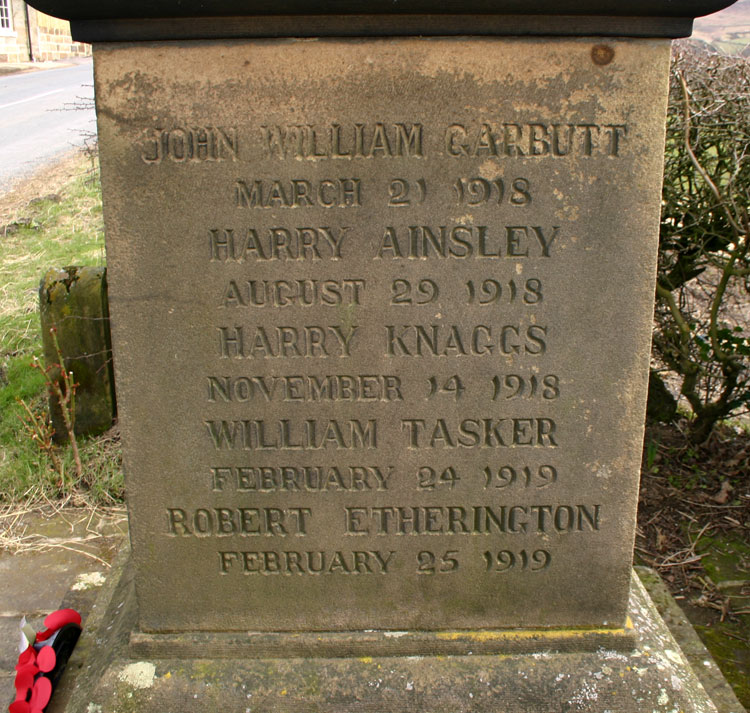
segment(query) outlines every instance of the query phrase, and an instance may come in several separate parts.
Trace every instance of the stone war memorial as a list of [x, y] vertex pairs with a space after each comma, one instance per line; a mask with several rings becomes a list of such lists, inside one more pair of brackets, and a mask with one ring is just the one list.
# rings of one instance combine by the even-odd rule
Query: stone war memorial
[[732, 4], [727, 0], [579, 0], [246, 2], [37, 0], [39, 10], [71, 20], [74, 39], [93, 43], [117, 403], [123, 438], [131, 546], [114, 569], [50, 710], [389, 713], [627, 711], [692, 712], [716, 710], [631, 569], [653, 310], [670, 39], [690, 34], [693, 18]]

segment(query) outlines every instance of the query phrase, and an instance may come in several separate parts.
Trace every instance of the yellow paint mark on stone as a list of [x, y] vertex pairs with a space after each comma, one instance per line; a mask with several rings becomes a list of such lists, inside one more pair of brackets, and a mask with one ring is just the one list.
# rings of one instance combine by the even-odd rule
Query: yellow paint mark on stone
[[373, 660], [372, 657], [367, 656], [365, 657], [361, 657], [358, 659], [362, 662], [367, 664], [372, 663]]
[[477, 642], [496, 641], [509, 640], [507, 641], [534, 639], [545, 640], [570, 639], [583, 639], [593, 634], [614, 636], [625, 634], [627, 623], [626, 628], [616, 629], [568, 629], [564, 630], [492, 631], [470, 631], [440, 632], [435, 635], [439, 639], [453, 641], [463, 639]]

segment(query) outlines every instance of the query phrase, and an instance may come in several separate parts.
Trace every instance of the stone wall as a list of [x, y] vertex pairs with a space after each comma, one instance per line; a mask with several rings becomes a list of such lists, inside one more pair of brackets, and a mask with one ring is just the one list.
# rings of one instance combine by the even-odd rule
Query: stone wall
[[[10, 12], [12, 19], [12, 27], [8, 30], [0, 30], [0, 63], [13, 63], [31, 61], [42, 61], [57, 60], [77, 56], [87, 56], [91, 54], [91, 45], [72, 41], [69, 22], [46, 15], [30, 7], [28, 9], [29, 32], [26, 25], [27, 17], [24, 7], [25, 3], [20, 0], [10, 0]], [[29, 50], [29, 34], [32, 42], [31, 54]]]
[[[23, 62], [29, 60], [28, 41], [23, 3], [16, 0], [10, 0], [9, 7], [11, 22], [11, 28], [0, 28], [0, 62]], [[30, 9], [30, 13], [35, 11]]]
[[36, 36], [33, 40], [35, 45], [34, 50], [35, 60], [40, 61], [56, 60], [76, 56], [86, 56], [91, 54], [91, 45], [72, 41], [70, 27], [68, 22], [30, 9], [30, 16], [33, 12], [34, 17], [30, 17], [33, 37], [34, 26], [36, 22]]

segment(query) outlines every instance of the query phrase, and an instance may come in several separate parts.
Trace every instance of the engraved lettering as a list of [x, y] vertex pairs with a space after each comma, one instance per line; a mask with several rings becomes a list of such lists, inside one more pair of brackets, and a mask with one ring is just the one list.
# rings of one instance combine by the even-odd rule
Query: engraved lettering
[[273, 493], [280, 492], [302, 492], [317, 493], [340, 492], [379, 492], [388, 490], [391, 479], [395, 471], [394, 466], [355, 465], [343, 467], [335, 466], [249, 466], [215, 467], [210, 469], [212, 490], [219, 493], [230, 489], [239, 492]]
[[[447, 157], [496, 158], [521, 157], [559, 157], [578, 155], [587, 157], [600, 156], [619, 157], [629, 128], [624, 124], [603, 124], [587, 123], [575, 124], [536, 122], [526, 124], [510, 123], [500, 123], [492, 124], [485, 122], [471, 127], [456, 123], [449, 126], [445, 129], [443, 151]], [[600, 140], [603, 133], [605, 140]]]
[[215, 450], [294, 451], [323, 450], [329, 449], [344, 450], [376, 449], [377, 445], [377, 421], [373, 419], [364, 422], [354, 419], [348, 421], [307, 419], [303, 421], [283, 419], [277, 421], [255, 420], [208, 420], [204, 422]]
[[517, 178], [508, 182], [508, 188], [505, 181], [500, 178], [489, 180], [479, 177], [459, 178], [452, 187], [456, 192], [459, 204], [465, 203], [472, 206], [491, 203], [502, 204], [505, 200], [511, 205], [517, 207], [527, 205], [532, 202], [530, 183], [527, 178]]
[[558, 448], [556, 421], [548, 418], [498, 418], [466, 419], [450, 423], [445, 419], [440, 418], [429, 422], [424, 419], [401, 419], [401, 427], [406, 436], [406, 444], [409, 449], [429, 448], [434, 449], [523, 447], [527, 446], [537, 448]]
[[353, 337], [358, 330], [358, 326], [351, 326], [345, 331], [338, 325], [293, 327], [289, 326], [265, 327], [260, 324], [247, 329], [243, 326], [227, 327], [218, 327], [219, 339], [219, 355], [223, 358], [246, 359], [293, 358], [297, 357], [306, 358], [350, 357]]
[[333, 552], [323, 551], [219, 551], [219, 570], [222, 575], [234, 571], [247, 575], [258, 574], [267, 575], [279, 574], [283, 575], [378, 574], [387, 574], [396, 555], [395, 551], [364, 550], [360, 551], [346, 551], [338, 550]]
[[334, 260], [342, 259], [341, 251], [344, 239], [350, 228], [310, 227], [292, 228], [272, 227], [260, 231], [254, 228], [238, 229], [229, 228], [208, 230], [209, 261], [227, 263], [227, 262], [242, 263], [254, 261], [314, 262], [327, 259]]
[[403, 229], [387, 225], [378, 244], [374, 259], [469, 259], [512, 259], [541, 257], [550, 258], [552, 245], [559, 235], [560, 226], [511, 226], [495, 227], [467, 225], [444, 226], [410, 226]]
[[509, 550], [502, 550], [494, 553], [487, 551], [483, 552], [487, 572], [505, 572], [512, 569], [525, 570], [531, 572], [537, 572], [548, 568], [552, 559], [550, 552], [546, 550], [539, 549], [531, 552], [525, 550], [521, 550], [516, 552]]
[[149, 164], [157, 164], [167, 160], [175, 163], [200, 162], [237, 161], [239, 151], [237, 131], [235, 127], [178, 127], [170, 129], [152, 129], [143, 140], [140, 156], [143, 162]]
[[536, 278], [528, 278], [523, 282], [512, 279], [505, 282], [491, 277], [477, 282], [469, 279], [466, 283], [468, 297], [467, 304], [490, 305], [502, 302], [510, 304], [521, 302], [526, 305], [534, 305], [543, 301], [542, 285], [540, 280]]
[[296, 280], [247, 280], [243, 281], [229, 280], [220, 300], [221, 307], [296, 307], [339, 306], [343, 304], [362, 304], [362, 297], [366, 284], [364, 279], [323, 280], [313, 279], [298, 279]]
[[524, 488], [534, 487], [540, 489], [548, 486], [556, 482], [558, 477], [557, 469], [550, 465], [544, 465], [534, 468], [528, 466], [518, 467], [504, 465], [498, 468], [485, 467], [484, 472], [485, 480], [484, 487], [502, 489], [517, 485]]
[[472, 505], [348, 506], [344, 508], [344, 523], [346, 535], [412, 535], [457, 534], [461, 535], [526, 534], [568, 534], [600, 531], [601, 505]]
[[244, 508], [222, 507], [200, 508], [192, 510], [170, 506], [167, 510], [167, 534], [179, 537], [217, 537], [239, 535], [292, 536], [303, 536], [307, 534], [307, 527], [312, 513], [309, 508], [292, 507], [288, 508]]
[[556, 400], [560, 395], [560, 378], [556, 375], [551, 374], [540, 376], [533, 374], [529, 375], [507, 374], [503, 377], [495, 376], [492, 380], [493, 387], [492, 400], [501, 398], [509, 400], [518, 398], [527, 399], [540, 398], [544, 400]]
[[519, 325], [507, 325], [500, 327], [494, 327], [487, 325], [478, 325], [472, 326], [431, 324], [433, 325], [385, 325], [385, 355], [389, 357], [420, 357], [429, 356], [444, 357], [505, 355], [514, 354], [540, 355], [545, 353], [547, 348], [547, 326], [532, 325], [524, 329]]
[[299, 208], [320, 206], [325, 207], [360, 207], [362, 203], [362, 191], [361, 180], [356, 178], [339, 178], [337, 179], [322, 179], [316, 182], [304, 179], [243, 180], [238, 178], [234, 184], [234, 203], [237, 208]]
[[290, 159], [346, 159], [412, 157], [423, 158], [423, 127], [421, 123], [400, 123], [388, 124], [377, 122], [372, 124], [350, 124], [346, 125], [335, 123], [328, 125], [271, 125], [261, 126], [261, 138], [268, 156], [281, 160]]
[[460, 553], [456, 550], [447, 550], [441, 555], [437, 555], [431, 551], [424, 550], [417, 553], [417, 573], [423, 575], [430, 575], [454, 572], [458, 571], [459, 567], [459, 562], [456, 556]]
[[286, 402], [391, 402], [404, 400], [401, 378], [394, 375], [292, 375], [288, 376], [207, 376], [207, 400], [212, 403], [222, 403], [258, 401], [263, 402], [281, 401]]

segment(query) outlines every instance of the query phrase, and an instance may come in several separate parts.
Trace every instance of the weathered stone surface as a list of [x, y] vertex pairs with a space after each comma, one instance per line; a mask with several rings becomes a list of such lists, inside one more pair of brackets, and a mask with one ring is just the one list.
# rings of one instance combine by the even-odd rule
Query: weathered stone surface
[[643, 584], [660, 616], [669, 629], [676, 642], [709, 696], [721, 713], [745, 713], [745, 709], [740, 702], [709, 651], [705, 647], [692, 625], [671, 595], [665, 584], [655, 571], [646, 567], [635, 567], [636, 573]]
[[[100, 434], [112, 426], [115, 407], [111, 349], [109, 335], [106, 272], [106, 268], [89, 266], [51, 269], [46, 273], [40, 286], [40, 309], [45, 361], [46, 365], [55, 367], [49, 374], [51, 380], [61, 381], [59, 366], [61, 354], [66, 370], [73, 373], [73, 381], [76, 385], [74, 430], [76, 434]], [[50, 412], [57, 440], [67, 440], [68, 434], [57, 398], [50, 389]]]
[[363, 655], [357, 658], [295, 657], [264, 659], [217, 659], [209, 656], [199, 659], [128, 657], [128, 634], [136, 621], [131, 576], [121, 560], [96, 607], [49, 708], [49, 713], [89, 713], [93, 711], [155, 713], [177, 710], [187, 713], [220, 710], [284, 713], [315, 711], [322, 713], [362, 713], [376, 711], [409, 711], [419, 713], [548, 713], [552, 711], [648, 713], [716, 713], [715, 708], [655, 610], [637, 577], [633, 578], [629, 610], [637, 636], [634, 648], [626, 653], [605, 648], [590, 652], [558, 653], [552, 648], [531, 655], [393, 656]]
[[589, 627], [622, 628], [626, 614], [647, 381], [669, 43], [664, 40], [405, 40], [196, 42], [179, 46], [98, 46], [95, 55], [111, 306], [141, 628], [146, 632]]

